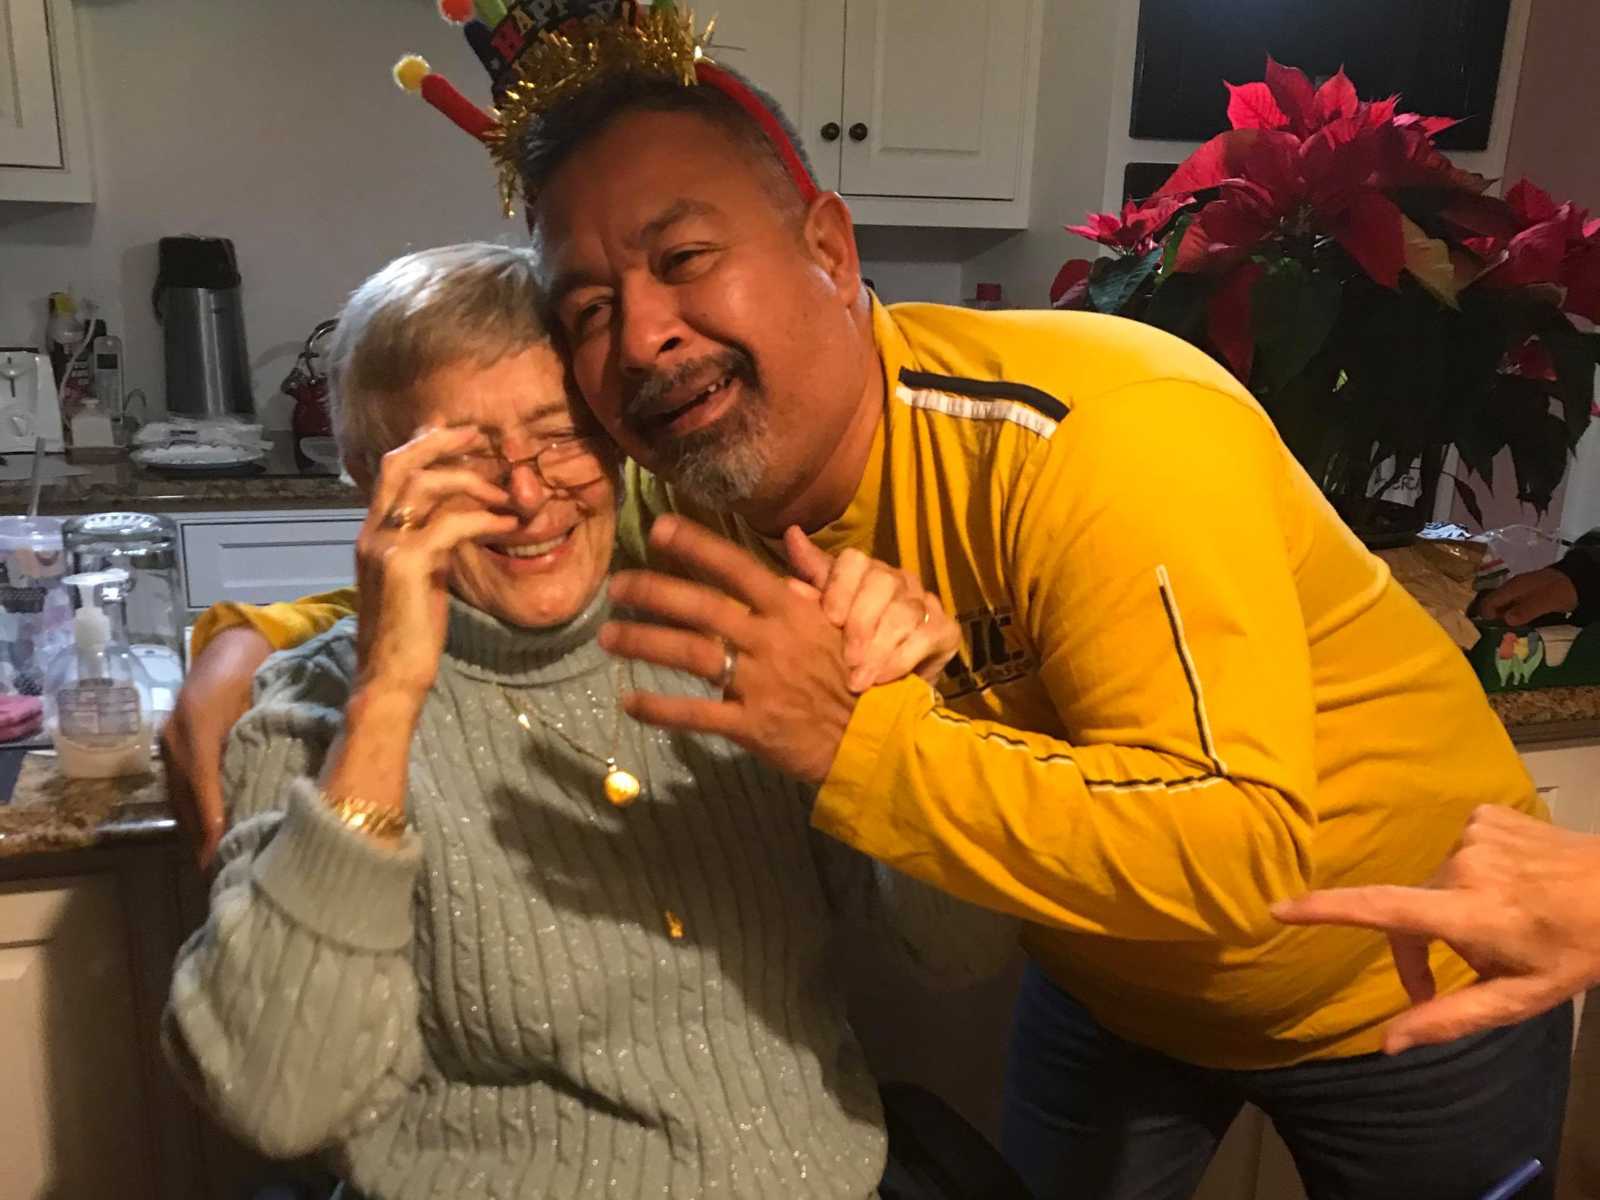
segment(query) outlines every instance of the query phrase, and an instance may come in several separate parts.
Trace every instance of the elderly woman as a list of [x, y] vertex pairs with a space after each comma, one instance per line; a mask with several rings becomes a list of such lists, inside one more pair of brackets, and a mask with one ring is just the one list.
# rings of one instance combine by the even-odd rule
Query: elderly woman
[[[179, 955], [166, 1019], [170, 1050], [227, 1125], [273, 1156], [326, 1152], [348, 1186], [369, 1197], [871, 1197], [885, 1168], [885, 1142], [876, 1088], [847, 1024], [825, 957], [842, 887], [875, 894], [907, 940], [960, 966], [993, 963], [1004, 942], [961, 937], [947, 901], [850, 858], [813, 842], [804, 792], [725, 742], [658, 734], [625, 718], [619, 700], [633, 687], [706, 694], [706, 681], [612, 660], [597, 646], [617, 510], [617, 455], [569, 397], [563, 364], [539, 325], [532, 259], [526, 251], [475, 244], [417, 253], [392, 264], [355, 292], [340, 322], [333, 369], [342, 450], [371, 505], [358, 545], [359, 617], [268, 663], [227, 752], [224, 780], [230, 815], [208, 921]], [[937, 670], [954, 644], [953, 631], [908, 595], [878, 625], [896, 657]]]

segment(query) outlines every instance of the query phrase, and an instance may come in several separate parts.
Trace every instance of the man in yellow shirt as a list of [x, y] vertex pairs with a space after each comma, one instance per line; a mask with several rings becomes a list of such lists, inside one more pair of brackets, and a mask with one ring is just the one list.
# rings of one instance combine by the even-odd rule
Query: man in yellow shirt
[[[637, 696], [633, 711], [660, 724], [722, 731], [821, 787], [813, 823], [852, 846], [964, 897], [1026, 918], [1030, 958], [1008, 1080], [1006, 1150], [1041, 1196], [1186, 1197], [1243, 1102], [1261, 1105], [1288, 1141], [1313, 1197], [1477, 1197], [1531, 1156], [1554, 1159], [1565, 1091], [1570, 1008], [1470, 1040], [1383, 1057], [1383, 1027], [1409, 1003], [1381, 937], [1352, 929], [1279, 927], [1270, 908], [1311, 888], [1425, 880], [1479, 804], [1540, 812], [1530, 781], [1457, 651], [1339, 522], [1246, 391], [1201, 353], [1151, 329], [1104, 317], [879, 305], [863, 287], [848, 208], [796, 185], [774, 134], [711, 89], [632, 77], [602, 82], [545, 114], [520, 143], [534, 238], [546, 257], [549, 297], [584, 398], [636, 462], [624, 528], [718, 586], [634, 572], [617, 581], [618, 599], [679, 626], [616, 625], [611, 648], [723, 678], [723, 703]], [[798, 639], [784, 624], [789, 592], [770, 571], [790, 557], [838, 603], [851, 598], [857, 554], [887, 559], [914, 574], [961, 618], [966, 646], [937, 691], [912, 680], [853, 697], [849, 646]], [[1413, 991], [1464, 987], [1472, 970], [1441, 944]], [[321, 624], [315, 609], [245, 615], [282, 641]], [[684, 513], [739, 544], [733, 548], [664, 513]], [[836, 560], [814, 558], [791, 527]]]

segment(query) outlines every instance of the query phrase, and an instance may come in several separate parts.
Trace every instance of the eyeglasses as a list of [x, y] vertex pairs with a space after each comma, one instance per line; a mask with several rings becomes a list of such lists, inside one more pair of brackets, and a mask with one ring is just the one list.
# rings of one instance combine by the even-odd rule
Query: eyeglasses
[[530, 456], [510, 460], [502, 454], [481, 452], [458, 455], [448, 460], [446, 465], [469, 471], [490, 484], [506, 488], [516, 467], [530, 465], [540, 481], [550, 491], [569, 492], [580, 490], [599, 482], [606, 474], [609, 444], [603, 438], [578, 436], [552, 441]]

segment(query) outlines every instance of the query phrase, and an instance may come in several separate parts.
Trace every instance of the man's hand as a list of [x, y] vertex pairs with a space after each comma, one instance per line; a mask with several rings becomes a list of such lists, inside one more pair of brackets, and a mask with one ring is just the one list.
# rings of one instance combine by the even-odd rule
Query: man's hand
[[658, 517], [650, 534], [650, 549], [716, 586], [709, 586], [651, 571], [620, 571], [610, 586], [614, 602], [671, 623], [674, 627], [627, 621], [609, 621], [600, 633], [600, 643], [609, 653], [683, 670], [717, 682], [723, 674], [725, 650], [734, 656], [734, 669], [721, 701], [635, 692], [624, 701], [627, 713], [657, 727], [719, 734], [758, 754], [793, 777], [815, 785], [827, 777], [854, 708], [842, 632], [825, 617], [816, 599], [804, 596], [745, 550], [680, 517]]
[[237, 626], [220, 631], [191, 665], [173, 711], [162, 732], [160, 743], [170, 802], [202, 871], [208, 869], [225, 826], [220, 774], [223, 749], [232, 727], [250, 706], [253, 674], [272, 652], [271, 643], [251, 626]]
[[1579, 606], [1579, 598], [1573, 581], [1561, 571], [1551, 567], [1514, 577], [1481, 598], [1472, 608], [1471, 615], [1484, 619], [1499, 620], [1511, 626], [1525, 626], [1546, 615], [1570, 613]]
[[[1413, 1046], [1447, 1041], [1538, 1015], [1600, 981], [1600, 838], [1568, 832], [1505, 807], [1485, 806], [1475, 811], [1458, 848], [1427, 888], [1363, 887], [1317, 892], [1274, 907], [1274, 914], [1285, 923], [1354, 925], [1389, 932], [1398, 973], [1416, 1007], [1392, 1022], [1384, 1049], [1393, 1054]], [[1480, 981], [1452, 995], [1436, 998], [1427, 953], [1431, 941], [1444, 940], [1480, 974]]]
[[851, 669], [850, 688], [857, 693], [913, 674], [935, 685], [947, 664], [960, 649], [960, 629], [932, 593], [927, 592], [915, 576], [849, 548], [836, 558], [813, 545], [797, 525], [785, 532], [785, 551], [799, 578], [789, 581], [800, 593], [817, 599], [829, 620], [845, 632], [845, 662]]

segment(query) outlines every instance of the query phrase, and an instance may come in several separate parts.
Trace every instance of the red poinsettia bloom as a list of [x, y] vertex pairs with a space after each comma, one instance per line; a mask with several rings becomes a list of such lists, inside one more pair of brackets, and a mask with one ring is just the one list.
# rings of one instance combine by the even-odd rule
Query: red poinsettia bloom
[[1189, 196], [1173, 196], [1169, 195], [1142, 205], [1131, 200], [1126, 203], [1121, 214], [1107, 213], [1089, 213], [1085, 224], [1066, 226], [1067, 231], [1124, 253], [1144, 254], [1155, 248], [1157, 235], [1189, 200]]
[[1087, 295], [1089, 280], [1093, 265], [1089, 259], [1074, 259], [1066, 262], [1058, 273], [1050, 288], [1050, 298], [1053, 308], [1075, 309], [1084, 307]]
[[1524, 179], [1508, 191], [1499, 212], [1482, 204], [1465, 213], [1456, 210], [1451, 216], [1481, 233], [1462, 241], [1488, 265], [1480, 279], [1484, 287], [1503, 290], [1550, 284], [1565, 290], [1562, 309], [1600, 324], [1600, 219], [1591, 219], [1587, 211], [1571, 203], [1558, 205], [1546, 191]]
[[1315, 90], [1304, 73], [1269, 60], [1265, 82], [1230, 86], [1230, 131], [1211, 140], [1181, 166], [1156, 197], [1189, 195], [1204, 189], [1219, 189], [1219, 197], [1204, 207], [1188, 229], [1174, 265], [1177, 271], [1227, 271], [1239, 265], [1268, 237], [1297, 229], [1333, 236], [1371, 278], [1395, 288], [1406, 259], [1404, 217], [1385, 189], [1400, 186], [1443, 186], [1479, 193], [1488, 181], [1459, 170], [1431, 146], [1432, 135], [1453, 122], [1397, 112], [1395, 98], [1366, 104], [1342, 71]]
[[1536, 338], [1530, 338], [1508, 355], [1504, 368], [1510, 373], [1529, 379], [1552, 382], [1558, 378], [1553, 359], [1542, 342]]

